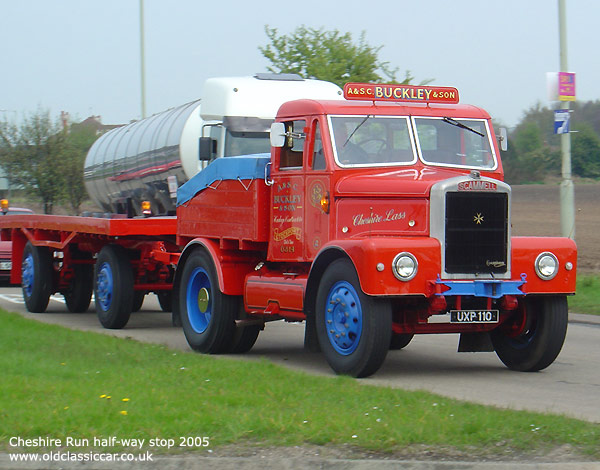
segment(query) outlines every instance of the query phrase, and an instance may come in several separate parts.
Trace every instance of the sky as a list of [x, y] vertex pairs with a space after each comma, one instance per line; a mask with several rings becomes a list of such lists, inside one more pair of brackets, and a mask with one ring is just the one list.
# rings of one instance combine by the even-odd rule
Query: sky
[[[546, 73], [559, 71], [558, 0], [381, 0], [373, 1], [303, 0], [298, 2], [234, 0], [144, 0], [146, 95], [147, 116], [200, 98], [204, 81], [210, 77], [251, 75], [266, 71], [269, 64], [258, 49], [268, 43], [264, 25], [277, 28], [281, 34], [290, 34], [300, 25], [351, 33], [357, 42], [363, 30], [368, 44], [382, 47], [378, 58], [399, 69], [398, 78], [409, 69], [417, 82], [432, 78], [430, 85], [453, 86], [459, 89], [462, 103], [474, 104], [487, 110], [495, 120], [509, 127], [516, 126], [526, 110], [535, 105], [554, 106], [547, 98]], [[140, 0], [0, 0], [0, 120], [16, 120], [42, 109], [57, 117], [61, 111], [67, 111], [74, 122], [92, 115], [100, 115], [104, 124], [126, 123], [141, 117], [140, 28]], [[577, 100], [600, 100], [600, 63], [597, 50], [600, 43], [600, 0], [566, 0], [568, 69], [576, 74]]]

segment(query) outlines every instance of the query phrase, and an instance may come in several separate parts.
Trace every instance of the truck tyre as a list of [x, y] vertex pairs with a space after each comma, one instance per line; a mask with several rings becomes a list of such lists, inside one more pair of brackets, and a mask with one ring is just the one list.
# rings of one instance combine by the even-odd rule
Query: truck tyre
[[48, 248], [35, 246], [28, 241], [23, 251], [22, 266], [22, 289], [24, 301], [29, 312], [38, 313], [43, 313], [47, 308], [52, 289], [53, 269], [53, 262], [52, 255]]
[[133, 271], [126, 252], [120, 245], [107, 245], [102, 248], [98, 255], [96, 265], [94, 277], [94, 288], [96, 312], [100, 322], [107, 329], [121, 329], [127, 324], [132, 310], [134, 298], [134, 287]]
[[165, 312], [171, 312], [172, 310], [172, 291], [160, 291], [156, 293], [157, 298], [162, 311]]
[[560, 352], [566, 335], [568, 319], [568, 308], [566, 296], [554, 296], [552, 297], [538, 297], [526, 298], [524, 305], [518, 317], [512, 325], [521, 325], [516, 332], [511, 329], [511, 325], [502, 326], [491, 332], [491, 337], [494, 348], [501, 361], [510, 369], [521, 371], [539, 371], [549, 366], [556, 358]]
[[414, 334], [392, 334], [390, 345], [390, 350], [399, 350], [404, 348], [410, 343], [414, 336]]
[[239, 309], [239, 297], [225, 295], [220, 291], [214, 263], [208, 254], [201, 250], [197, 250], [191, 254], [184, 264], [181, 279], [179, 296], [181, 321], [184, 333], [191, 348], [199, 352], [213, 354], [227, 352], [231, 347], [234, 335], [235, 325], [235, 316]]
[[94, 273], [93, 266], [89, 264], [83, 264], [74, 266], [74, 276], [68, 288], [63, 293], [66, 305], [69, 311], [73, 313], [81, 313], [87, 311], [90, 304], [94, 285]]
[[369, 297], [363, 293], [353, 264], [348, 259], [337, 259], [326, 269], [320, 282], [317, 294], [316, 315], [317, 333], [320, 346], [329, 364], [336, 373], [360, 377], [366, 377], [376, 372], [384, 361], [390, 345], [392, 330], [392, 320], [391, 305], [389, 301]]
[[248, 352], [254, 345], [262, 328], [257, 325], [249, 325], [242, 327], [236, 327], [230, 347], [229, 352], [235, 354], [240, 354]]

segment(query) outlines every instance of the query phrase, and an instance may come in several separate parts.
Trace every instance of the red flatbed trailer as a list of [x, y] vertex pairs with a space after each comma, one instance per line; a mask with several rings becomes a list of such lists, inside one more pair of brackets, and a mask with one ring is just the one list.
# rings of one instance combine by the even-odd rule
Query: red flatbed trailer
[[[44, 311], [48, 302], [47, 297], [56, 292], [64, 293], [68, 309], [75, 312], [87, 310], [94, 287], [94, 266], [96, 257], [108, 258], [101, 280], [109, 274], [111, 284], [118, 282], [124, 284], [121, 290], [130, 292], [113, 300], [109, 315], [100, 315], [100, 320], [106, 328], [119, 328], [125, 325], [131, 312], [139, 309], [145, 293], [155, 291], [164, 307], [170, 309], [170, 294], [174, 269], [177, 262], [179, 249], [175, 243], [177, 224], [176, 217], [130, 218], [110, 218], [44, 215], [35, 215], [4, 216], [0, 222], [0, 239], [12, 241], [12, 260], [11, 283], [21, 284], [25, 275], [24, 297], [28, 308], [32, 311]], [[42, 276], [45, 282], [34, 285], [33, 280]], [[107, 294], [97, 287], [96, 294], [99, 298]]]

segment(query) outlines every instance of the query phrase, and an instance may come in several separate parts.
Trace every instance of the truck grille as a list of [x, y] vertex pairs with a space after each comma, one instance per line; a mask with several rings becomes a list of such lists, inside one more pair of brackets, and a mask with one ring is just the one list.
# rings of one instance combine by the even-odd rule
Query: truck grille
[[508, 195], [504, 193], [470, 193], [448, 192], [446, 195], [445, 268], [446, 273], [499, 274], [507, 272], [508, 232]]

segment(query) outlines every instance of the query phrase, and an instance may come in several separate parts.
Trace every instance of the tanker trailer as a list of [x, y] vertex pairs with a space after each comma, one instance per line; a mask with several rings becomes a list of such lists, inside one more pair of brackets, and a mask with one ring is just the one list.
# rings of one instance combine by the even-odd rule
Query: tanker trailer
[[306, 80], [295, 74], [257, 74], [252, 77], [211, 78], [205, 82], [201, 99], [109, 131], [98, 139], [91, 148], [85, 161], [84, 176], [87, 191], [94, 202], [106, 212], [141, 216], [141, 201], [150, 201], [152, 214], [175, 214], [176, 189], [208, 164], [211, 160], [221, 157], [270, 152], [269, 130], [280, 105], [287, 101], [304, 98], [323, 99], [342, 99], [342, 91], [336, 84], [315, 80]]

